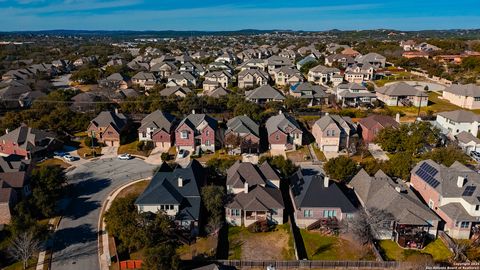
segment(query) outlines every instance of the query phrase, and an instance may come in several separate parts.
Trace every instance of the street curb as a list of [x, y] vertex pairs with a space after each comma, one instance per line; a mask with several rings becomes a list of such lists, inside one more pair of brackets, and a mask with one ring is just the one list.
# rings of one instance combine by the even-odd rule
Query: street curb
[[[108, 234], [105, 228], [106, 224], [103, 221], [103, 215], [110, 207], [111, 202], [115, 199], [122, 190], [132, 185], [142, 181], [151, 180], [153, 177], [148, 177], [146, 178], [138, 179], [119, 187], [108, 194], [108, 195], [102, 204], [98, 221], [97, 228], [98, 235], [97, 236], [98, 255], [100, 270], [109, 270], [109, 263], [107, 259], [110, 259], [109, 251], [108, 246], [109, 248], [108, 241]], [[106, 241], [107, 252], [105, 252], [105, 243]], [[102, 241], [102, 245], [100, 245], [101, 238], [105, 238]]]

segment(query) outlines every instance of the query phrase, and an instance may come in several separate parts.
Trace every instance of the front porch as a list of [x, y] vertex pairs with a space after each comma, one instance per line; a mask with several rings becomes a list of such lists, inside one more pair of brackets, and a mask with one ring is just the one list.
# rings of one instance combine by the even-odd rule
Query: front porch
[[395, 229], [394, 234], [395, 240], [398, 244], [400, 246], [404, 248], [419, 249], [423, 249], [428, 239], [429, 232], [430, 226], [420, 226], [412, 225], [398, 224]]

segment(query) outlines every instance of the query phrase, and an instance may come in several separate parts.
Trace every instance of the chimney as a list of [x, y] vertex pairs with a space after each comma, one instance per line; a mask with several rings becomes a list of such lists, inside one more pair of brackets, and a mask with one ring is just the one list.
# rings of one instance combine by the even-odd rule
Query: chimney
[[195, 110], [193, 108], [192, 113], [193, 114], [195, 114]]
[[324, 187], [327, 188], [328, 188], [329, 184], [329, 177], [328, 176], [324, 176]]
[[245, 182], [244, 185], [244, 193], [248, 193], [249, 191], [249, 187], [248, 182]]
[[330, 114], [327, 112], [326, 111], [325, 116], [328, 116]]
[[400, 113], [396, 113], [395, 121], [398, 123], [400, 123]]
[[279, 115], [283, 114], [282, 113], [282, 110], [279, 110]]
[[9, 129], [7, 129], [9, 128], [5, 129], [5, 134], [8, 134], [9, 133]]
[[183, 178], [182, 177], [178, 177], [178, 187], [183, 187]]
[[119, 113], [118, 108], [115, 108], [114, 112], [115, 110], [115, 114], [118, 114]]
[[466, 178], [462, 176], [458, 176], [457, 181], [457, 187], [461, 188], [462, 187], [464, 186]]

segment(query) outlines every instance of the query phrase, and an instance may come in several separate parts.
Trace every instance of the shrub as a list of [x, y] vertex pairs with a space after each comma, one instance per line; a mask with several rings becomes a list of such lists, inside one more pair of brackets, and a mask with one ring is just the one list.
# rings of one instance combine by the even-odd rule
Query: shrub
[[93, 145], [94, 147], [98, 146], [98, 142], [96, 138], [93, 138], [89, 136], [84, 139], [84, 144], [88, 147], [92, 147], [92, 142], [93, 140]]
[[170, 160], [170, 156], [169, 153], [165, 153], [167, 152], [161, 154], [161, 159], [162, 161], [166, 161]]
[[252, 233], [262, 232], [266, 232], [270, 231], [271, 227], [268, 225], [268, 221], [266, 220], [259, 220], [248, 226], [247, 229]]
[[136, 145], [137, 150], [139, 151], [143, 151], [145, 146], [145, 141], [139, 141]]

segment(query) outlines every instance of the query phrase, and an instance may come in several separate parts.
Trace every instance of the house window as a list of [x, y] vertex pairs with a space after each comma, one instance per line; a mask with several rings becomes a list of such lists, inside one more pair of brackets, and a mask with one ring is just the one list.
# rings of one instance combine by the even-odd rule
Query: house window
[[205, 144], [206, 146], [210, 146], [210, 141], [208, 140], [206, 140]]
[[460, 227], [463, 228], [468, 228], [469, 226], [469, 222], [465, 221], [463, 221], [462, 223], [461, 221]]
[[331, 132], [331, 136], [335, 136], [335, 131], [333, 129]]
[[330, 136], [330, 130], [327, 130], [327, 136]]
[[146, 132], [142, 132], [142, 136], [144, 139], [147, 135], [146, 134]]
[[206, 136], [209, 136], [209, 131], [208, 130], [205, 132]]
[[277, 133], [275, 136], [275, 140], [278, 141], [279, 139], [279, 135]]
[[347, 220], [348, 219], [353, 219], [354, 216], [352, 215], [354, 214], [348, 213], [346, 215]]
[[475, 97], [474, 100], [476, 101], [480, 101], [480, 97]]
[[188, 137], [188, 131], [181, 131], [180, 136], [182, 139], [187, 139]]
[[231, 209], [231, 215], [234, 216], [240, 216], [240, 210], [238, 209]]
[[313, 217], [313, 215], [312, 210], [304, 210], [304, 217]]
[[323, 217], [326, 218], [336, 217], [336, 211], [334, 210], [324, 210], [323, 213]]
[[480, 209], [480, 205], [476, 205], [475, 207], [475, 211], [479, 211]]

